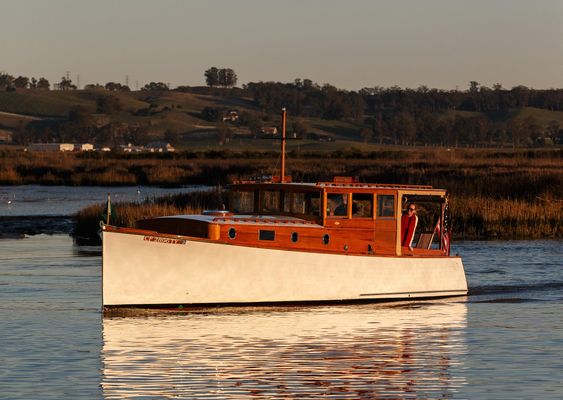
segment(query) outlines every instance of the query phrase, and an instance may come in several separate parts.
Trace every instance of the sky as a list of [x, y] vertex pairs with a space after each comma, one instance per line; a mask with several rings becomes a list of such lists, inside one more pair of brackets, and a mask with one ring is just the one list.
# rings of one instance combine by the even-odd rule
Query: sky
[[127, 75], [132, 90], [154, 80], [168, 83], [173, 87], [180, 85], [198, 86], [205, 84], [203, 72], [211, 66], [233, 68], [238, 76], [238, 86], [251, 81], [272, 81], [291, 82], [297, 78], [308, 78], [320, 84], [329, 83], [339, 88], [351, 90], [377, 86], [417, 87], [421, 85], [443, 89], [466, 89], [472, 80], [488, 86], [498, 83], [507, 88], [520, 84], [537, 89], [563, 86], [563, 0], [388, 0], [229, 0], [0, 0], [0, 70], [15, 76], [44, 77], [55, 83], [68, 71], [75, 84], [80, 76], [80, 86], [90, 83], [125, 82]]

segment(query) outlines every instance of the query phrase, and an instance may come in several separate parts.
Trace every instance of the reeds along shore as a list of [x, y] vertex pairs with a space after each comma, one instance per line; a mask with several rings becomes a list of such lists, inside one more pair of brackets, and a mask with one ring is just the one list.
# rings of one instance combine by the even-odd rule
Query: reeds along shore
[[[468, 239], [562, 237], [563, 187], [563, 149], [527, 150], [505, 150], [422, 148], [406, 149], [402, 148], [369, 153], [353, 150], [324, 153], [289, 153], [287, 159], [288, 172], [296, 182], [330, 181], [335, 176], [356, 176], [363, 182], [431, 185], [449, 190], [451, 194], [455, 237]], [[0, 184], [115, 185], [180, 185], [191, 184], [224, 185], [236, 180], [279, 173], [279, 157], [277, 153], [234, 153], [229, 151], [200, 153], [180, 152], [176, 154], [128, 156], [115, 154], [69, 154], [25, 153], [12, 150], [0, 150]], [[182, 199], [163, 200], [141, 205], [123, 205], [118, 213], [118, 224], [130, 226], [134, 220], [145, 216], [197, 212], [204, 208], [214, 208], [211, 196], [191, 194]], [[77, 231], [82, 229], [85, 219], [95, 219], [94, 230], [98, 228], [99, 210], [91, 209], [79, 213]]]
[[[482, 197], [500, 199], [524, 199], [532, 202], [536, 197], [563, 199], [563, 149], [527, 150], [439, 149], [386, 150], [370, 153], [355, 151], [344, 151], [328, 153], [288, 153], [286, 166], [294, 181], [327, 181], [338, 175], [359, 177], [360, 181], [369, 182], [413, 184], [427, 184], [447, 189], [455, 196]], [[0, 185], [34, 184], [57, 185], [182, 185], [189, 184], [224, 185], [236, 180], [265, 175], [279, 174], [279, 157], [277, 153], [233, 153], [228, 151], [199, 153], [181, 152], [177, 154], [128, 156], [115, 154], [85, 153], [27, 153], [11, 150], [0, 150]]]

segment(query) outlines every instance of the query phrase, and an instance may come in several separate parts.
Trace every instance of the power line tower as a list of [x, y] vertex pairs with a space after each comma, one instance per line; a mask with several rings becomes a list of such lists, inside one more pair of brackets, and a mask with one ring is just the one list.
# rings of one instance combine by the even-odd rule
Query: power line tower
[[125, 78], [125, 84], [128, 88], [129, 86], [129, 75], [126, 75]]
[[77, 89], [80, 89], [80, 76], [78, 73], [76, 77], [77, 85], [76, 83]]

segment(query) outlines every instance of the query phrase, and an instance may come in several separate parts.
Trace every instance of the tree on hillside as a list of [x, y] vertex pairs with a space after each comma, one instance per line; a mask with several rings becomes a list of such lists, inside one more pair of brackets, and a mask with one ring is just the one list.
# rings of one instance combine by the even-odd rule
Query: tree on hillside
[[69, 109], [68, 121], [62, 124], [59, 130], [62, 142], [63, 141], [89, 142], [95, 135], [95, 129], [96, 131], [94, 120], [87, 108], [80, 106], [75, 106]]
[[37, 83], [37, 88], [40, 89], [49, 90], [50, 88], [50, 83], [47, 79], [42, 77], [42, 78], [39, 79]]
[[205, 78], [207, 86], [214, 87], [219, 85], [219, 69], [215, 67], [212, 67], [207, 70], [204, 73]]
[[295, 120], [292, 125], [292, 129], [296, 136], [300, 138], [303, 138], [306, 134], [309, 129], [309, 127], [304, 122], [299, 120]]
[[150, 83], [141, 88], [141, 90], [146, 91], [168, 91], [169, 89], [169, 85], [162, 82], [150, 82]]
[[202, 110], [201, 115], [202, 119], [203, 119], [210, 122], [215, 122], [220, 120], [221, 118], [222, 113], [222, 109], [207, 106]]
[[379, 144], [383, 144], [383, 139], [385, 135], [385, 128], [383, 118], [383, 116], [381, 112], [379, 112], [375, 114], [373, 121], [372, 129], [374, 133], [374, 136], [377, 137]]
[[5, 90], [13, 86], [14, 81], [14, 77], [8, 74], [3, 73], [1, 74], [0, 75], [0, 89], [5, 89]]
[[27, 88], [29, 85], [29, 78], [22, 76], [20, 76], [14, 80], [14, 84], [16, 88]]
[[115, 96], [110, 95], [108, 96], [99, 96], [96, 101], [97, 112], [100, 113], [109, 115], [119, 113], [123, 108], [121, 100]]
[[394, 138], [395, 144], [401, 143], [402, 144], [413, 144], [416, 137], [416, 124], [414, 119], [410, 113], [404, 111], [399, 113], [392, 118], [390, 122], [390, 128]]
[[72, 80], [63, 76], [58, 84], [54, 85], [60, 90], [66, 91], [69, 90], [76, 90], [77, 88], [77, 86], [72, 83]]
[[222, 68], [212, 67], [207, 70], [204, 73], [205, 78], [207, 86], [214, 87], [218, 86], [227, 87], [232, 87], [236, 85], [237, 81], [237, 76], [234, 70], [230, 68]]
[[479, 82], [475, 81], [470, 81], [469, 84], [469, 92], [474, 93], [478, 92], [479, 90]]
[[109, 82], [105, 84], [105, 88], [108, 90], [113, 91], [130, 91], [130, 89], [127, 85], [123, 85], [119, 83], [113, 82]]
[[229, 68], [223, 68], [219, 70], [219, 85], [225, 87], [232, 87], [236, 85], [237, 81], [237, 76], [233, 69]]

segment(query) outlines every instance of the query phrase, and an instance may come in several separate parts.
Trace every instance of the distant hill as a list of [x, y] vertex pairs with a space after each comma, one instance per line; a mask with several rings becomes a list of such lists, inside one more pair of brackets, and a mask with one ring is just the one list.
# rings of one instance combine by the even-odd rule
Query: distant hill
[[[248, 90], [237, 89], [203, 88], [192, 88], [188, 91], [110, 91], [103, 89], [56, 91], [33, 89], [18, 89], [14, 91], [0, 91], [0, 131], [13, 133], [31, 126], [47, 127], [54, 132], [61, 126], [54, 123], [39, 125], [37, 121], [66, 121], [72, 109], [79, 107], [94, 116], [97, 128], [114, 122], [143, 131], [152, 139], [162, 139], [167, 131], [175, 133], [179, 138], [179, 147], [198, 149], [228, 148], [239, 149], [271, 149], [276, 141], [256, 140], [256, 128], [280, 125], [278, 113], [267, 113], [251, 95]], [[297, 117], [289, 111], [288, 134], [298, 130], [301, 140], [289, 142], [289, 149], [334, 150], [355, 147], [371, 150], [377, 147], [379, 143], [388, 144], [398, 143], [423, 144], [431, 135], [418, 135], [418, 131], [432, 129], [437, 131], [434, 136], [442, 134], [442, 130], [450, 132], [460, 128], [456, 125], [445, 129], [437, 124], [441, 121], [450, 124], [457, 118], [481, 117], [492, 124], [514, 121], [533, 121], [543, 131], [558, 124], [563, 128], [563, 111], [554, 111], [532, 107], [508, 107], [502, 112], [481, 112], [452, 109], [430, 113], [434, 119], [424, 123], [416, 114], [406, 119], [393, 119], [388, 107], [381, 107], [386, 116], [378, 133], [375, 112], [365, 108], [363, 118], [361, 111], [356, 118], [346, 117], [334, 119], [306, 116]], [[238, 121], [225, 123], [223, 127], [220, 121], [204, 118], [205, 110], [234, 110], [242, 117]], [[116, 97], [121, 109], [116, 112], [105, 114], [97, 113], [98, 101], [111, 96]], [[495, 140], [482, 138], [476, 133], [477, 139], [461, 136], [466, 142], [491, 143]], [[435, 140], [434, 144], [446, 144], [451, 141], [447, 138]], [[403, 136], [409, 134], [405, 129], [411, 129], [411, 139], [405, 140]], [[529, 139], [526, 143], [533, 145], [535, 139]]]

